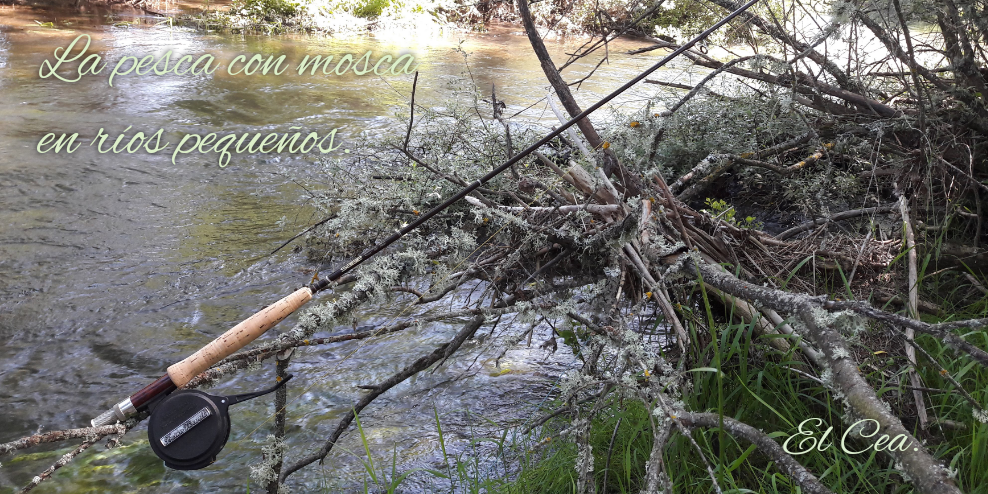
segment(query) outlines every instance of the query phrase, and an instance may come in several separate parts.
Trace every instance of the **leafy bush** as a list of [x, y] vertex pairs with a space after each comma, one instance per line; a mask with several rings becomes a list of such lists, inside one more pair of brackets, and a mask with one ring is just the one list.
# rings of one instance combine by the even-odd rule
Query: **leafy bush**
[[348, 14], [352, 16], [367, 19], [371, 19], [386, 16], [401, 18], [413, 14], [422, 14], [435, 11], [441, 7], [441, 3], [429, 0], [406, 1], [402, 0], [316, 0], [310, 9], [328, 15]]
[[391, 4], [391, 0], [357, 0], [352, 2], [347, 2], [353, 15], [366, 18], [377, 17], [381, 15], [385, 8]]
[[303, 8], [300, 2], [289, 0], [235, 0], [231, 5], [231, 12], [259, 20], [270, 22], [276, 22], [296, 17], [302, 12]]

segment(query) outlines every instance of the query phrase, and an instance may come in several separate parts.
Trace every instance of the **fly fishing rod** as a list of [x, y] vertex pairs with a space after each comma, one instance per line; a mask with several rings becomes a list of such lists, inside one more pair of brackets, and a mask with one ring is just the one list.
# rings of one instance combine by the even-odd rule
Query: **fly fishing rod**
[[[187, 358], [168, 367], [166, 374], [112, 407], [91, 421], [93, 426], [110, 425], [146, 410], [155, 399], [167, 395], [184, 386], [194, 377], [245, 346], [309, 301], [314, 294], [329, 287], [344, 275], [420, 226], [434, 216], [506, 170], [655, 71], [665, 65], [755, 4], [759, 0], [750, 1], [680, 47], [640, 74], [530, 146], [384, 240], [372, 246], [328, 276], [298, 290], [241, 322]], [[176, 422], [176, 427], [169, 434], [176, 433], [180, 435], [204, 420], [211, 414], [207, 406], [194, 415], [190, 415], [188, 419]]]

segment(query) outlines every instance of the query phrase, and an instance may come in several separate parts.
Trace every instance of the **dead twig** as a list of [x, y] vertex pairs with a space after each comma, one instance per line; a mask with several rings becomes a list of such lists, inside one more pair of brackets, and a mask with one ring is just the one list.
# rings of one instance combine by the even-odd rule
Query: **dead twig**
[[302, 468], [317, 461], [322, 462], [353, 420], [355, 416], [377, 398], [388, 390], [443, 359], [448, 357], [459, 348], [466, 339], [473, 335], [483, 323], [485, 319], [483, 315], [478, 315], [472, 319], [455, 335], [453, 339], [437, 348], [430, 354], [420, 358], [386, 380], [376, 385], [372, 391], [356, 402], [346, 416], [340, 421], [323, 446], [318, 452], [302, 458], [283, 470], [279, 478], [280, 482], [284, 482], [287, 477]]
[[[918, 298], [918, 274], [916, 245], [914, 233], [910, 220], [908, 203], [904, 195], [899, 195], [899, 207], [905, 233], [908, 264], [908, 295], [907, 314], [914, 319], [919, 319]], [[909, 374], [910, 381], [913, 387], [918, 387], [922, 384], [916, 371], [916, 358], [914, 345], [908, 344], [905, 350], [910, 367]], [[927, 429], [929, 421], [922, 393], [917, 390], [913, 390], [913, 394], [921, 429]], [[907, 341], [911, 343], [914, 339], [915, 333], [912, 328], [906, 328], [904, 333]]]
[[785, 240], [798, 234], [828, 223], [832, 221], [837, 221], [875, 214], [878, 214], [893, 211], [899, 207], [896, 205], [885, 205], [876, 207], [856, 209], [838, 213], [826, 218], [818, 218], [789, 229], [774, 237], [778, 240]]

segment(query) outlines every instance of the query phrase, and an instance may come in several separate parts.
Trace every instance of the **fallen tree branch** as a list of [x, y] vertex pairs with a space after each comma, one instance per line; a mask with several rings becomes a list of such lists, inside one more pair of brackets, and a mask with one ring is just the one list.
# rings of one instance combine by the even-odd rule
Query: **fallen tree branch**
[[[594, 204], [586, 204], [582, 205], [565, 205], [557, 207], [533, 207], [499, 206], [494, 206], [502, 211], [513, 212], [553, 212], [568, 213], [580, 211], [585, 211], [597, 214], [612, 214], [622, 210], [622, 206], [618, 204], [606, 204], [602, 205]], [[476, 206], [485, 206], [482, 202], [472, 197], [467, 196], [465, 201]]]
[[[61, 433], [76, 433], [80, 431], [90, 431], [88, 435], [72, 437], [86, 437], [85, 441], [73, 450], [65, 454], [47, 469], [32, 479], [30, 483], [21, 489], [20, 494], [27, 493], [52, 476], [54, 472], [67, 464], [84, 451], [105, 437], [112, 436], [122, 436], [138, 423], [139, 419], [132, 419], [124, 423], [120, 423], [110, 426], [95, 427], [65, 431], [58, 431], [32, 436], [10, 443], [0, 445], [0, 454], [4, 453], [5, 447], [12, 447], [7, 452], [45, 442], [53, 442], [68, 439], [68, 436], [57, 439], [53, 438]], [[22, 447], [26, 439], [27, 445]]]
[[[905, 234], [908, 265], [907, 279], [908, 287], [908, 294], [907, 315], [913, 319], [919, 319], [918, 296], [919, 282], [918, 277], [917, 256], [915, 237], [910, 218], [907, 200], [904, 195], [899, 195], [899, 208]], [[916, 371], [916, 358], [915, 349], [912, 344], [915, 334], [915, 330], [907, 327], [904, 334], [908, 344], [905, 349], [906, 355], [910, 366], [909, 377], [911, 385], [920, 388], [922, 384]], [[922, 392], [914, 389], [913, 394], [921, 429], [926, 430], [929, 424], [929, 420]]]
[[875, 207], [858, 209], [841, 212], [826, 218], [820, 218], [809, 221], [784, 231], [775, 237], [778, 240], [785, 240], [798, 234], [826, 224], [832, 221], [837, 221], [875, 214], [884, 213], [894, 211], [897, 207], [895, 204]]
[[100, 440], [99, 438], [86, 440], [72, 451], [64, 455], [46, 470], [37, 476], [34, 477], [28, 485], [21, 489], [20, 493], [23, 494], [32, 490], [42, 482], [50, 477], [58, 469], [66, 465], [77, 456]]
[[944, 466], [928, 452], [925, 446], [905, 429], [900, 419], [890, 412], [861, 374], [841, 334], [830, 327], [834, 316], [827, 314], [822, 308], [828, 302], [820, 297], [791, 293], [747, 283], [706, 263], [696, 261], [687, 255], [684, 259], [683, 267], [701, 276], [702, 281], [746, 300], [797, 316], [806, 328], [804, 335], [822, 351], [832, 376], [833, 386], [845, 395], [845, 403], [852, 416], [875, 421], [878, 425], [880, 433], [892, 437], [902, 435], [914, 448], [889, 453], [902, 465], [917, 491], [924, 494], [961, 493], [947, 475]]
[[[791, 74], [775, 75], [763, 72], [745, 69], [735, 66], [723, 67], [731, 62], [722, 62], [689, 50], [683, 54], [696, 64], [715, 70], [721, 69], [734, 75], [775, 85], [793, 90], [799, 98], [793, 98], [800, 104], [823, 111], [831, 112], [836, 114], [859, 113], [853, 109], [845, 108], [819, 97], [823, 95], [833, 97], [855, 106], [868, 114], [876, 115], [883, 118], [895, 118], [903, 115], [900, 111], [886, 104], [850, 90], [828, 84], [804, 73], [793, 70]], [[653, 48], [678, 48], [678, 45], [671, 43], [657, 43]], [[764, 55], [760, 55], [765, 60], [788, 65], [783, 61]], [[648, 49], [640, 49], [629, 53], [640, 53]], [[815, 101], [806, 99], [815, 97]]]
[[[805, 56], [825, 69], [836, 81], [840, 88], [855, 90], [860, 90], [859, 85], [844, 72], [832, 61], [823, 54], [817, 51], [810, 45], [799, 41], [782, 30], [779, 26], [771, 24], [750, 10], [741, 16], [746, 22], [754, 25], [773, 38], [785, 45], [789, 45], [796, 50], [800, 57]], [[730, 11], [736, 10], [740, 5], [730, 0], [709, 0], [710, 2]]]
[[978, 319], [932, 324], [889, 313], [875, 308], [863, 302], [857, 301], [825, 301], [821, 304], [824, 309], [835, 311], [844, 310], [850, 310], [875, 320], [879, 320], [890, 324], [907, 327], [930, 335], [941, 340], [949, 346], [957, 350], [962, 350], [983, 365], [988, 367], [988, 353], [948, 331], [955, 329], [967, 327], [974, 329], [981, 328], [988, 326], [988, 319]]
[[107, 425], [109, 426], [91, 427], [53, 431], [28, 436], [6, 443], [0, 445], [0, 456], [6, 455], [18, 450], [29, 448], [41, 444], [59, 442], [72, 439], [96, 437], [98, 439], [114, 434], [120, 433], [119, 425]]
[[719, 68], [714, 70], [698, 83], [694, 87], [690, 88], [689, 92], [669, 109], [661, 113], [660, 116], [665, 117], [670, 116], [699, 93], [705, 86], [705, 85], [723, 72], [740, 63], [742, 63], [758, 57], [759, 56], [751, 56], [736, 58], [724, 64]]

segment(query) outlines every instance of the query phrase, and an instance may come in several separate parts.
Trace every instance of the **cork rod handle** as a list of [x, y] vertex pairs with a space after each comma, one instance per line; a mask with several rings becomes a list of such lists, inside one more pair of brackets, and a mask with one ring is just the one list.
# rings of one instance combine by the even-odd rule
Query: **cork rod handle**
[[312, 298], [312, 291], [307, 287], [303, 287], [275, 303], [256, 313], [238, 324], [187, 358], [168, 367], [167, 373], [173, 383], [179, 388], [183, 387], [194, 377], [226, 357], [247, 345], [266, 331], [284, 319]]

